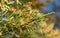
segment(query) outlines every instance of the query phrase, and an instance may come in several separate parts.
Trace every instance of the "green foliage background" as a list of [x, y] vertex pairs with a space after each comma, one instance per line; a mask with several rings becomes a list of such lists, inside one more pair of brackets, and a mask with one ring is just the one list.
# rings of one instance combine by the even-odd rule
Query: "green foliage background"
[[0, 0], [0, 38], [46, 38], [46, 34], [45, 33], [41, 33], [40, 30], [40, 26], [39, 28], [40, 23], [46, 21], [46, 20], [45, 16], [49, 14], [40, 14], [38, 9], [36, 8], [39, 8], [40, 4], [39, 6], [38, 0], [36, 3], [36, 0], [12, 0], [14, 1], [6, 0]]

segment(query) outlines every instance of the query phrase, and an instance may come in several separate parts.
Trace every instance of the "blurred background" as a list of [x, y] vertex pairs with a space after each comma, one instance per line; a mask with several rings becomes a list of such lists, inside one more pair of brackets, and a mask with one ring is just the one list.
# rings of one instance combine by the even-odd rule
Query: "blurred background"
[[60, 38], [60, 30], [58, 29], [53, 29], [55, 22], [55, 21], [54, 17], [50, 16], [54, 13], [53, 12], [45, 14], [40, 13], [39, 11], [46, 6], [46, 3], [43, 2], [42, 4], [39, 0], [0, 0], [0, 38]]

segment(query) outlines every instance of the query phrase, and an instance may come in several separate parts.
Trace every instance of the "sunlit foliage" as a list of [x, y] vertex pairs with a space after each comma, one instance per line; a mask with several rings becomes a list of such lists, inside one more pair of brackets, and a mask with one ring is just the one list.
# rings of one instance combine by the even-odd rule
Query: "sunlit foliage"
[[[59, 34], [59, 31], [57, 30], [55, 31], [55, 30], [53, 30], [54, 21], [53, 20], [54, 20], [53, 18], [48, 16], [50, 14], [41, 14], [39, 13], [39, 8], [41, 8], [39, 7], [40, 5], [39, 5], [39, 2], [35, 0], [0, 0], [0, 38], [56, 38], [55, 36], [57, 36], [59, 38], [59, 35], [58, 34]], [[47, 15], [48, 17], [46, 17]], [[48, 18], [49, 18], [49, 19]], [[51, 18], [51, 19], [50, 19]], [[49, 20], [50, 20], [50, 21]], [[56, 35], [55, 35], [56, 34]], [[58, 36], [57, 35], [58, 35]], [[52, 37], [53, 36], [53, 37]]]

